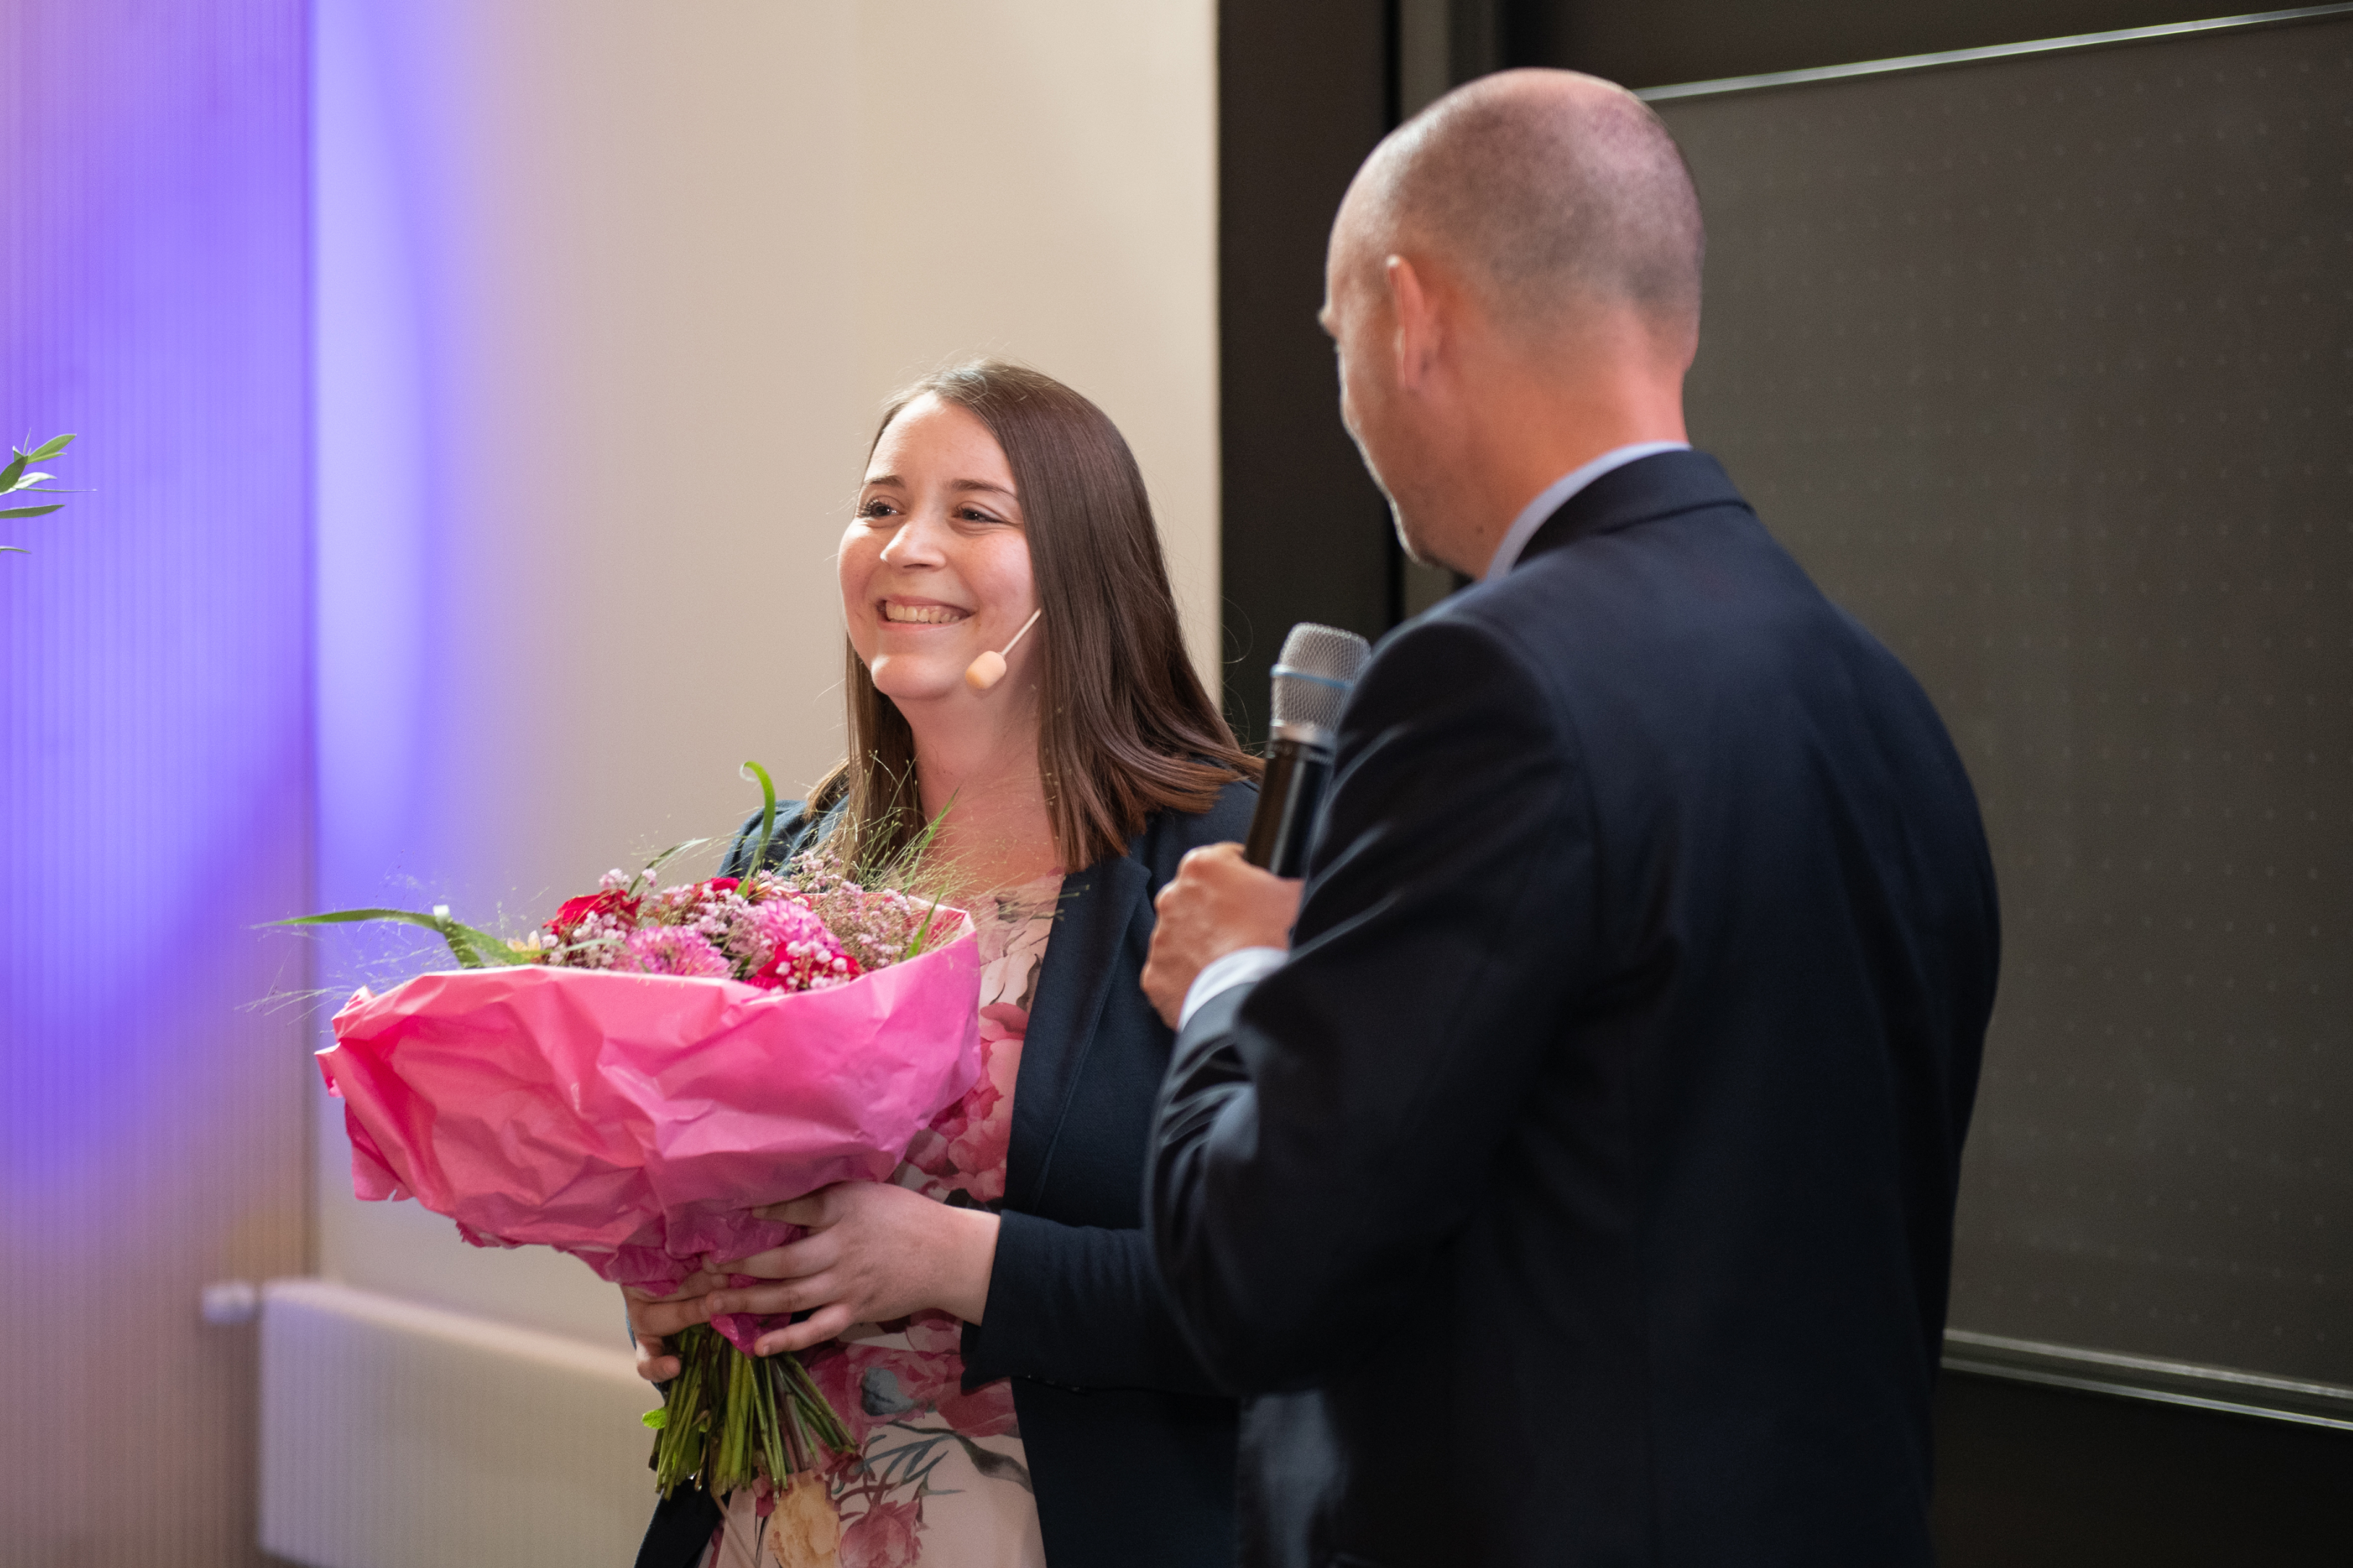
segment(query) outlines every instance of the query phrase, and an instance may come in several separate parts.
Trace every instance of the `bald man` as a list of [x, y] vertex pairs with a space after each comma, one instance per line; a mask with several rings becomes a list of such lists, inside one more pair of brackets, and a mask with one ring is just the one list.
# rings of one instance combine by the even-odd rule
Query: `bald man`
[[1698, 345], [1702, 222], [1681, 153], [1648, 108], [1615, 86], [1561, 72], [1509, 72], [1457, 90], [1381, 143], [1350, 187], [1332, 233], [1324, 322], [1339, 349], [1343, 415], [1414, 554], [1480, 580], [1383, 642], [1342, 716], [1334, 784], [1301, 888], [1246, 866], [1233, 845], [1196, 852], [1162, 896], [1145, 989], [1181, 1032], [1163, 1097], [1146, 1215], [1177, 1315], [1208, 1367], [1253, 1403], [1245, 1427], [1246, 1562], [1290, 1564], [1900, 1564], [1929, 1562], [1930, 1395], [1939, 1357], [1957, 1166], [1994, 987], [1998, 940], [1993, 879], [1968, 779], [1917, 683], [1776, 544], [1717, 463], [1686, 446], [1680, 388]]

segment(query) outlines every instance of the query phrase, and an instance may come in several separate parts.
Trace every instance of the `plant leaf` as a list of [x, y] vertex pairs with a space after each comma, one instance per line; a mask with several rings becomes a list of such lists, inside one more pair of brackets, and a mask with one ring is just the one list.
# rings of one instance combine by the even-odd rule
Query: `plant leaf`
[[0, 552], [30, 552], [23, 547], [17, 547], [0, 545]]
[[764, 868], [766, 851], [773, 836], [776, 812], [776, 795], [773, 780], [765, 769], [755, 762], [746, 761], [743, 765], [743, 771], [756, 779], [761, 785], [764, 801], [760, 835], [753, 856], [746, 868], [745, 878]]
[[64, 503], [50, 503], [38, 506], [0, 509], [0, 518], [21, 518], [43, 515], [61, 509]]
[[14, 489], [19, 477], [29, 464], [32, 456], [20, 450], [16, 450], [12, 461], [0, 468], [0, 492]]
[[434, 931], [446, 941], [461, 968], [505, 967], [526, 963], [530, 960], [508, 947], [502, 938], [440, 915], [389, 909], [358, 909], [314, 914], [266, 923], [275, 925], [318, 925], [385, 921], [406, 923]]
[[55, 437], [26, 455], [34, 461], [47, 460], [63, 451], [76, 437], [74, 434], [66, 434]]
[[33, 472], [23, 475], [9, 487], [11, 490], [30, 489], [44, 480], [54, 479], [54, 475], [45, 472]]

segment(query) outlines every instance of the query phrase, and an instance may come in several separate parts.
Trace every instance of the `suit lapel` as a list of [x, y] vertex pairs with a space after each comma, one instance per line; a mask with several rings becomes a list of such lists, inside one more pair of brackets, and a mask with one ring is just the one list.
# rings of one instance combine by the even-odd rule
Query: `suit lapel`
[[1084, 1066], [1116, 972], [1122, 942], [1147, 888], [1144, 867], [1131, 854], [1107, 860], [1067, 879], [1056, 928], [1046, 948], [1018, 1068], [1008, 1160], [1008, 1207], [1030, 1210], [1039, 1195], [1073, 1089]]

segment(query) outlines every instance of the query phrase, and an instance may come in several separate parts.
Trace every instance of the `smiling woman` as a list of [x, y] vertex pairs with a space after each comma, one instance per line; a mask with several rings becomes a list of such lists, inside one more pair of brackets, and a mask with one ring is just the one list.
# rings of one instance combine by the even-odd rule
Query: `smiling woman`
[[[1155, 921], [1150, 899], [1190, 848], [1242, 834], [1259, 766], [1234, 742], [1187, 658], [1147, 495], [1125, 441], [1092, 403], [1036, 371], [983, 360], [920, 382], [887, 406], [838, 559], [848, 647], [849, 757], [777, 826], [771, 860], [824, 843], [862, 866], [920, 850], [925, 871], [977, 916], [983, 960], [980, 1081], [913, 1143], [890, 1183], [844, 1183], [768, 1212], [810, 1234], [630, 1309], [646, 1376], [675, 1373], [662, 1337], [722, 1312], [800, 1313], [757, 1349], [798, 1351], [849, 1426], [856, 1452], [777, 1498], [680, 1493], [659, 1511], [639, 1558], [641, 1568], [849, 1563], [1204, 1568], [1233, 1558], [1235, 1405], [1219, 1394], [1175, 1328], [1148, 1263], [1139, 1203], [1145, 1136], [1173, 1040], [1137, 983]], [[966, 680], [982, 655], [1004, 660], [998, 680]], [[728, 866], [748, 866], [756, 818]]]
[[[920, 709], [940, 742], [987, 735], [1036, 742], [1039, 789], [1061, 865], [1082, 867], [1124, 846], [1155, 809], [1205, 810], [1238, 772], [1255, 777], [1258, 763], [1242, 752], [1187, 660], [1148, 495], [1128, 446], [1101, 409], [1058, 381], [1025, 367], [984, 359], [939, 374], [903, 391], [887, 406], [840, 562], [848, 630], [849, 759], [817, 789], [821, 801], [845, 792], [861, 859], [902, 848], [953, 795], [970, 817], [961, 766], [924, 767], [920, 801], [908, 793], [917, 774], [911, 717]], [[1008, 654], [1008, 677], [984, 698], [956, 688], [977, 654], [1005, 647], [1033, 610], [1043, 610], [1039, 627]], [[897, 594], [899, 626], [926, 606], [945, 610], [947, 635], [888, 633], [903, 643], [883, 643], [884, 601]], [[1018, 590], [998, 574], [1018, 570]]]

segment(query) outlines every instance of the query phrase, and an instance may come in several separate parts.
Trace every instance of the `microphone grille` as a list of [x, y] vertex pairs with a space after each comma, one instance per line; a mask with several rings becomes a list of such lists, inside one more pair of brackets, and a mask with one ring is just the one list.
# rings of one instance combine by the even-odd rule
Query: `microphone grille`
[[1312, 622], [1294, 625], [1282, 645], [1272, 679], [1272, 721], [1276, 724], [1304, 724], [1335, 731], [1339, 714], [1355, 682], [1372, 653], [1367, 640], [1354, 633]]

